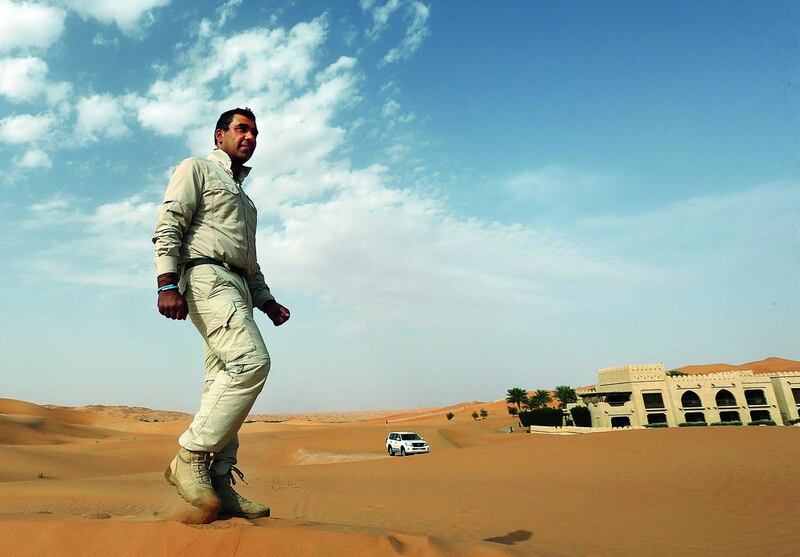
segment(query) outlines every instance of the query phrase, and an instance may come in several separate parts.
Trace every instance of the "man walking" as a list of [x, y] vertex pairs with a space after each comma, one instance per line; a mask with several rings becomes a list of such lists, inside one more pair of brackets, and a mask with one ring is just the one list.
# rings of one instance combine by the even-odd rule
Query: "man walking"
[[214, 131], [215, 149], [205, 158], [192, 157], [182, 161], [171, 176], [153, 235], [158, 283], [158, 311], [167, 318], [182, 320], [188, 315], [203, 338], [205, 346], [205, 379], [200, 408], [189, 427], [179, 438], [180, 450], [165, 471], [165, 478], [187, 502], [204, 510], [207, 515], [234, 516], [252, 518], [269, 516], [270, 510], [264, 505], [249, 501], [234, 490], [234, 473], [244, 478], [237, 467], [238, 431], [264, 385], [270, 368], [270, 357], [253, 316], [253, 307], [264, 311], [277, 327], [290, 318], [289, 310], [275, 301], [265, 281], [256, 258], [256, 208], [241, 186], [250, 169], [244, 165], [251, 157], [256, 147], [258, 131], [254, 115], [249, 108], [225, 111], [219, 118]]

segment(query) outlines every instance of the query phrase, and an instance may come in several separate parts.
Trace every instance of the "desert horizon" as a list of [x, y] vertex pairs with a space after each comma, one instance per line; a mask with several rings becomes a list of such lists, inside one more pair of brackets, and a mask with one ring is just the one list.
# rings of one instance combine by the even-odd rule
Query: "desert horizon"
[[[742, 555], [790, 555], [800, 541], [799, 522], [800, 427], [684, 428], [612, 431], [581, 435], [547, 435], [525, 432], [506, 410], [506, 399], [458, 403], [446, 406], [380, 411], [251, 415], [242, 427], [240, 462], [247, 484], [236, 484], [241, 493], [271, 506], [272, 517], [252, 520], [236, 518], [197, 524], [201, 517], [164, 482], [163, 469], [177, 448], [176, 438], [192, 418], [186, 413], [137, 407], [94, 405], [68, 408], [0, 398], [0, 556], [79, 555], [149, 556], [164, 555], [311, 555], [519, 556]], [[390, 458], [384, 442], [389, 431], [416, 431], [430, 443], [431, 453]], [[488, 410], [485, 419], [471, 417], [479, 409]]]

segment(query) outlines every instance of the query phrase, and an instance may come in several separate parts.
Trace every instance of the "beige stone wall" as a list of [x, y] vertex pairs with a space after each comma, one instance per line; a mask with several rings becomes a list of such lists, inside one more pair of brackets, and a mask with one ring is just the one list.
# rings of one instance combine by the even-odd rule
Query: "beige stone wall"
[[[617, 422], [624, 423], [626, 417], [632, 427], [643, 426], [653, 420], [665, 420], [668, 426], [673, 427], [702, 415], [703, 421], [710, 423], [725, 421], [740, 421], [745, 424], [751, 421], [769, 418], [779, 424], [798, 417], [800, 406], [795, 401], [792, 389], [800, 389], [800, 372], [783, 373], [772, 376], [745, 371], [726, 372], [705, 375], [667, 376], [662, 363], [636, 365], [623, 365], [599, 370], [599, 383], [593, 388], [581, 389], [583, 400], [589, 407], [594, 427], [611, 427]], [[615, 400], [625, 396], [611, 393], [629, 393], [629, 401]], [[649, 401], [649, 408], [645, 401], [646, 394]], [[659, 393], [662, 403], [657, 403]]]
[[787, 372], [771, 375], [770, 377], [777, 400], [781, 409], [781, 413], [785, 424], [790, 420], [800, 419], [800, 401], [796, 400], [795, 393], [800, 391], [800, 371], [795, 372]]

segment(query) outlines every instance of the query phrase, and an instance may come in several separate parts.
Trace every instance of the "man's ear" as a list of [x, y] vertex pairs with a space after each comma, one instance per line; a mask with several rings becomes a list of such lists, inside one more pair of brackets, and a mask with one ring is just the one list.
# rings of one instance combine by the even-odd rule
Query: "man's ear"
[[218, 147], [221, 142], [224, 135], [224, 131], [223, 130], [219, 128], [215, 130], [215, 146], [217, 146]]

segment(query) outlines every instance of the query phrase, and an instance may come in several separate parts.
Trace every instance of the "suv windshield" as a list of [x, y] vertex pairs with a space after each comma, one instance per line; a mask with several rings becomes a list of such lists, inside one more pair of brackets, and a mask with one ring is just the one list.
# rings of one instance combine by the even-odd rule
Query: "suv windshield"
[[410, 434], [402, 434], [401, 437], [402, 440], [419, 440], [421, 439], [418, 434], [412, 433]]

